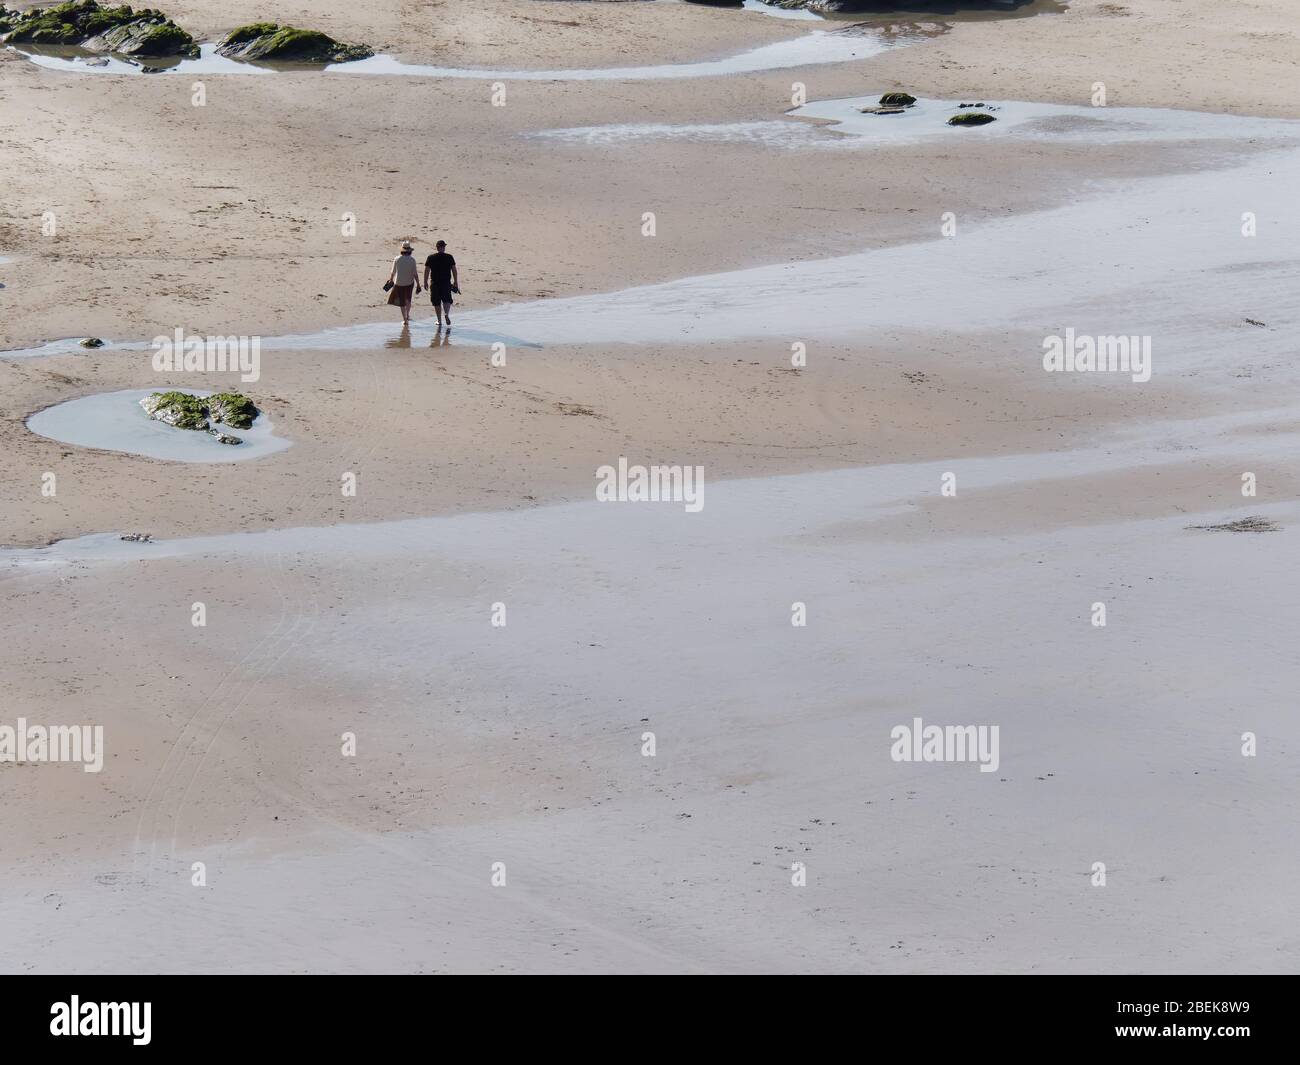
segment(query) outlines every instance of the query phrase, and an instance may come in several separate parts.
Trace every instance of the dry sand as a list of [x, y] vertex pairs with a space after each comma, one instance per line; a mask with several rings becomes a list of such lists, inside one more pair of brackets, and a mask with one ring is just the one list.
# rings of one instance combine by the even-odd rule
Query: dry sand
[[[926, 323], [823, 340], [796, 372], [779, 302], [768, 335], [700, 343], [551, 344], [492, 367], [485, 344], [401, 334], [378, 289], [399, 239], [448, 239], [461, 265], [465, 312], [484, 319], [493, 307], [932, 242], [942, 211], [978, 226], [1085, 201], [1175, 175], [1271, 163], [1250, 137], [1143, 144], [947, 138], [840, 152], [673, 140], [583, 147], [528, 136], [564, 126], [780, 121], [798, 81], [813, 101], [902, 87], [925, 97], [1086, 103], [1100, 80], [1112, 104], [1294, 118], [1299, 11], [1283, 0], [1218, 4], [1193, 12], [1170, 0], [1083, 1], [1062, 15], [908, 28], [907, 43], [863, 61], [697, 80], [510, 82], [507, 107], [492, 107], [489, 81], [303, 74], [205, 78], [207, 105], [192, 107], [190, 77], [86, 77], [0, 56], [0, 348], [96, 334], [123, 345], [184, 329], [266, 337], [262, 381], [250, 386], [293, 448], [250, 464], [191, 466], [57, 444], [25, 429], [30, 413], [82, 395], [167, 384], [226, 388], [231, 375], [157, 374], [139, 349], [0, 360], [0, 528], [6, 715], [106, 726], [106, 769], [1, 764], [0, 967], [8, 971], [985, 971], [1275, 971], [1295, 968], [1294, 858], [1277, 845], [1296, 815], [1288, 756], [1300, 739], [1286, 712], [1295, 675], [1277, 666], [1300, 621], [1277, 574], [1297, 521], [1288, 359], [1290, 259], [1262, 262], [1257, 289], [1272, 301], [1201, 322], [1203, 288], [1151, 288], [1151, 300], [1181, 339], [1224, 336], [1221, 372], [1171, 374], [1138, 388], [1045, 375], [1023, 352], [1042, 315], [954, 334]], [[684, 4], [450, 0], [385, 8], [196, 1], [166, 9], [208, 39], [253, 16], [309, 23], [413, 62], [510, 70], [639, 65], [713, 58], [796, 37], [819, 26]], [[710, 497], [702, 515], [592, 504], [592, 469], [621, 455], [705, 466]], [[1003, 772], [890, 762], [888, 730], [910, 718], [1003, 725]], [[386, 320], [386, 344], [276, 350], [275, 335]], [[1275, 517], [1280, 533], [1194, 533], [1202, 515]], [[1238, 737], [1249, 729], [1266, 738], [1267, 757], [1242, 759]], [[91, 534], [107, 539], [36, 555], [22, 549]], [[1112, 604], [1107, 630], [1087, 624], [1095, 599]], [[1089, 886], [1093, 861], [1111, 864], [1112, 888]], [[810, 603], [810, 628], [790, 627], [791, 602]], [[1258, 501], [1237, 491], [1243, 469], [1265, 486]], [[936, 493], [948, 469], [965, 485], [955, 500]], [[339, 757], [342, 732], [359, 735], [360, 757]], [[207, 862], [209, 887], [190, 887], [192, 861]], [[808, 863], [810, 887], [789, 885], [794, 860]], [[508, 887], [490, 887], [492, 862], [507, 862]], [[639, 753], [645, 729], [663, 745], [655, 760]], [[488, 624], [498, 600], [512, 612], [505, 630]], [[339, 494], [343, 473], [359, 474], [356, 498]], [[1250, 205], [1224, 201], [1227, 230]], [[164, 542], [123, 546], [128, 531]]]

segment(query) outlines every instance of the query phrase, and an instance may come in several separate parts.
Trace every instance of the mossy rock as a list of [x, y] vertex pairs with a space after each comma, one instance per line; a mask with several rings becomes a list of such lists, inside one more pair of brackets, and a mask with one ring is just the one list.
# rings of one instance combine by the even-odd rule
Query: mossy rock
[[191, 430], [205, 430], [209, 428], [208, 409], [204, 398], [179, 391], [156, 392], [141, 401], [141, 405], [150, 417], [176, 427]]
[[909, 107], [917, 102], [915, 97], [905, 92], [892, 92], [884, 94], [880, 97], [879, 104], [882, 107], [892, 108], [897, 107]]
[[258, 414], [258, 410], [252, 401], [242, 394], [233, 392], [224, 392], [207, 397], [210, 421], [241, 429], [249, 429]]
[[279, 28], [276, 23], [261, 22], [242, 26], [230, 32], [221, 42], [219, 49], [248, 43], [258, 38], [273, 35]]
[[[181, 429], [206, 431], [219, 438], [223, 435], [214, 427], [218, 423], [240, 429], [250, 429], [259, 412], [251, 400], [239, 393], [231, 392], [218, 393], [208, 397], [197, 396], [175, 390], [164, 392], [156, 392], [141, 400], [141, 405], [150, 417]], [[221, 442], [225, 443], [238, 438], [230, 438]]]
[[153, 9], [133, 10], [130, 6], [102, 7], [94, 0], [78, 0], [20, 14], [0, 9], [0, 24], [6, 44], [26, 43], [44, 45], [80, 45], [92, 50], [156, 56], [198, 56], [199, 50], [195, 40], [160, 11]]
[[240, 27], [232, 31], [217, 45], [217, 53], [227, 57], [251, 60], [276, 60], [321, 63], [346, 62], [366, 58], [374, 54], [368, 46], [347, 44], [337, 41], [323, 32], [269, 23], [256, 23]]
[[101, 338], [95, 337], [90, 337], [80, 340], [79, 345], [84, 348], [93, 349], [99, 348], [104, 346], [104, 342]]
[[74, 23], [65, 22], [48, 14], [41, 15], [35, 12], [31, 12], [18, 18], [6, 35], [5, 40], [6, 44], [21, 43], [56, 45], [74, 45], [84, 39], [84, 35]]
[[184, 56], [197, 57], [198, 49], [190, 35], [172, 23], [135, 22], [124, 26], [118, 26], [83, 43], [92, 50], [147, 57]]
[[996, 121], [995, 116], [982, 112], [969, 111], [951, 116], [948, 120], [948, 124], [952, 126], [972, 127], [985, 125]]

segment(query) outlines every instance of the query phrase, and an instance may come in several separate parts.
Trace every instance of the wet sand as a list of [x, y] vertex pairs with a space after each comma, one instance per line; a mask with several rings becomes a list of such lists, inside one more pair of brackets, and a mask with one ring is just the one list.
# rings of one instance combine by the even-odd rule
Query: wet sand
[[[1286, 970], [1291, 960], [1272, 932], [1295, 918], [1283, 885], [1297, 870], [1293, 853], [1270, 844], [1297, 812], [1284, 756], [1249, 763], [1235, 751], [1241, 730], [1292, 739], [1275, 653], [1297, 620], [1269, 548], [1286, 536], [1192, 532], [1185, 517], [1132, 520], [1133, 491], [1160, 492], [1162, 467], [1111, 493], [1093, 477], [1142, 459], [1134, 450], [868, 468], [712, 486], [704, 512], [598, 504], [145, 545], [80, 541], [16, 560], [19, 595], [95, 605], [85, 649], [106, 652], [107, 674], [60, 697], [90, 707], [151, 766], [107, 832], [74, 820], [75, 864], [27, 832], [16, 837], [8, 939], [32, 969], [92, 968], [118, 957], [173, 970], [200, 951], [205, 969], [375, 971], [927, 971]], [[936, 493], [945, 470], [976, 500], [1014, 485], [1057, 481], [1094, 499], [1093, 519], [1042, 533], [934, 536], [922, 518], [903, 539], [874, 535]], [[888, 759], [888, 729], [913, 715], [999, 723], [1004, 745], [996, 774], [968, 766], [904, 766]], [[1294, 453], [1296, 434], [1233, 440], [1191, 423], [1170, 440], [1220, 462]], [[206, 597], [213, 627], [200, 637], [166, 624], [140, 649], [128, 631], [138, 612], [180, 617], [179, 589]], [[15, 815], [96, 793], [83, 779], [32, 773]], [[90, 955], [33, 918], [52, 905], [67, 924], [112, 917]], [[149, 665], [162, 708], [143, 729], [135, 672]], [[1114, 613], [1108, 631], [1088, 627], [1089, 606], [1100, 594]], [[1289, 527], [1300, 517], [1293, 502], [1255, 508]], [[191, 862], [204, 861], [211, 880], [200, 900], [189, 883]], [[488, 620], [494, 599], [508, 603], [509, 625], [494, 631]], [[1094, 860], [1111, 868], [1108, 891], [1088, 886]], [[788, 624], [794, 599], [810, 604], [806, 631]], [[16, 663], [36, 649], [20, 634], [4, 651]], [[345, 730], [360, 738], [356, 760], [336, 756]], [[1202, 875], [1207, 852], [1223, 863], [1209, 891]], [[805, 862], [810, 886], [790, 887], [791, 862]], [[659, 745], [653, 760], [639, 753], [648, 729]], [[506, 862], [506, 886], [489, 885], [496, 861]], [[1242, 683], [1256, 696], [1250, 708], [1235, 705]], [[105, 773], [123, 779], [121, 748]]]

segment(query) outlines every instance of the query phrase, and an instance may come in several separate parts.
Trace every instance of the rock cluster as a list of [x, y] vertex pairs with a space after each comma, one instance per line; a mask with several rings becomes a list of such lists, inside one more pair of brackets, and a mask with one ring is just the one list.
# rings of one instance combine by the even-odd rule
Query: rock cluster
[[[0, 6], [0, 41], [9, 44], [76, 46], [95, 52], [113, 53], [125, 56], [197, 58], [201, 52], [193, 37], [158, 10], [149, 8], [136, 10], [129, 6], [103, 7], [95, 0], [71, 0], [50, 7], [19, 13]], [[345, 62], [369, 57], [374, 53], [367, 45], [342, 43], [320, 31], [264, 22], [242, 26], [228, 33], [216, 48], [220, 55], [247, 60], [279, 60], [319, 63]], [[155, 72], [159, 67], [144, 67], [145, 72]]]
[[219, 424], [240, 429], [249, 429], [259, 412], [251, 400], [239, 393], [231, 392], [219, 393], [205, 397], [173, 390], [166, 392], [156, 392], [141, 400], [140, 404], [151, 418], [182, 429], [208, 432], [221, 443], [235, 445], [242, 443], [240, 439], [220, 431]]
[[101, 7], [97, 0], [75, 0], [50, 7], [33, 9], [21, 14], [0, 7], [0, 37], [6, 44], [73, 45], [92, 51], [156, 57], [197, 57], [200, 52], [194, 39], [160, 11], [146, 8], [138, 11], [129, 6]]

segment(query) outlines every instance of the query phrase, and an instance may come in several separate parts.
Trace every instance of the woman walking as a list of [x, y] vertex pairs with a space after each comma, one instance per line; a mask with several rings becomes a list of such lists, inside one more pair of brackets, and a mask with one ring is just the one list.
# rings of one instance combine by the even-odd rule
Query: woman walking
[[402, 242], [400, 253], [395, 259], [385, 288], [389, 290], [387, 304], [400, 306], [404, 324], [409, 324], [413, 289], [416, 294], [421, 291], [418, 281], [418, 265], [413, 255], [413, 246], [408, 242]]

